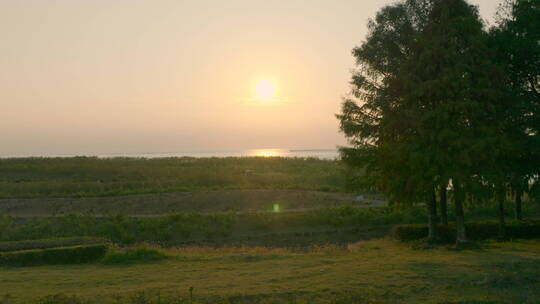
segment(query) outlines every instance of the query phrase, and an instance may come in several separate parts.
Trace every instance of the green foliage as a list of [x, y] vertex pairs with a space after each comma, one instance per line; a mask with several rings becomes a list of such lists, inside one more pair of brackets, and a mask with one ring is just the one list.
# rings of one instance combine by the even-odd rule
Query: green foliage
[[65, 264], [76, 264], [94, 262], [102, 258], [108, 250], [108, 245], [102, 244], [95, 244], [93, 245], [83, 245], [67, 247], [61, 247], [44, 249], [40, 249], [6, 252], [0, 253], [0, 266], [31, 266], [42, 265]]
[[[507, 237], [511, 239], [523, 239], [540, 238], [540, 220], [528, 220], [526, 221], [511, 221], [507, 223], [506, 228]], [[494, 239], [498, 238], [498, 227], [499, 223], [495, 221], [484, 221], [482, 222], [471, 222], [466, 224], [468, 236], [471, 240], [479, 240]], [[424, 224], [416, 224], [414, 225], [398, 225], [393, 228], [393, 236], [397, 239], [403, 241], [410, 241], [424, 239], [428, 232], [428, 226]], [[447, 226], [438, 226], [438, 232], [439, 240], [443, 242], [454, 242], [456, 238], [454, 224], [452, 222]]]
[[342, 112], [338, 117], [343, 131], [353, 147], [341, 150], [343, 158], [349, 166], [365, 168], [367, 174], [363, 179], [367, 185], [383, 192], [394, 201], [409, 202], [429, 202], [435, 187], [440, 185], [445, 187], [451, 179], [465, 183], [469, 177], [478, 172], [476, 167], [488, 161], [481, 158], [493, 155], [496, 130], [485, 127], [496, 122], [491, 104], [498, 99], [496, 66], [491, 62], [487, 44], [487, 35], [484, 31], [477, 9], [463, 0], [441, 1], [425, 0], [421, 1], [407, 0], [384, 7], [368, 25], [370, 31], [365, 42], [352, 51], [359, 67], [352, 76], [353, 95], [343, 103]]
[[504, 87], [505, 94], [499, 104], [504, 114], [499, 119], [504, 123], [500, 133], [505, 139], [507, 150], [493, 167], [498, 171], [499, 178], [509, 190], [517, 194], [530, 193], [534, 190], [529, 188], [531, 180], [537, 183], [540, 170], [540, 103], [540, 50], [540, 0], [508, 0], [500, 7], [498, 24], [491, 29], [490, 34], [491, 48], [495, 51], [497, 63], [504, 72]]
[[121, 248], [111, 247], [105, 256], [101, 261], [105, 264], [125, 264], [144, 263], [155, 262], [163, 260], [168, 258], [168, 256], [165, 252], [158, 248], [147, 245], [132, 246], [134, 247]]
[[343, 190], [344, 179], [340, 162], [334, 160], [323, 160], [314, 158], [248, 157], [204, 158], [192, 158], [188, 157], [147, 159], [141, 158], [118, 158], [102, 159], [94, 157], [73, 157], [69, 158], [26, 158], [0, 159], [0, 198], [87, 197], [171, 192], [178, 191], [192, 191], [226, 189], [293, 189], [339, 191]]
[[[534, 110], [534, 100], [540, 97], [539, 85], [540, 81], [540, 46], [538, 42], [540, 39], [540, 34], [538, 30], [540, 26], [540, 1], [536, 0], [507, 0], [498, 13], [499, 17], [498, 24], [492, 30], [494, 45], [498, 51], [499, 59], [505, 66], [505, 70], [510, 81], [507, 85], [521, 95], [516, 101], [527, 101], [529, 106], [528, 110]], [[534, 115], [529, 123], [534, 123], [539, 118]]]
[[358, 226], [367, 225], [386, 225], [398, 223], [419, 223], [424, 222], [427, 216], [424, 209], [420, 207], [402, 208], [392, 208], [388, 207], [372, 208], [358, 208], [348, 206], [344, 207], [318, 209], [306, 214], [306, 222], [311, 225], [326, 225], [336, 227]]
[[[203, 214], [183, 213], [167, 216], [143, 217], [98, 217], [75, 215], [52, 217], [29, 218], [12, 224], [3, 231], [0, 247], [12, 248], [16, 249], [74, 245], [78, 242], [99, 242], [95, 238], [105, 239], [118, 244], [127, 245], [137, 243], [150, 243], [165, 246], [171, 246], [188, 244], [221, 243], [234, 242], [234, 238], [263, 233], [273, 234], [290, 233], [297, 231], [317, 231], [327, 229], [425, 223], [428, 215], [422, 204], [414, 206], [374, 207], [369, 208], [349, 206], [314, 209], [300, 212], [267, 213], [245, 213], [239, 214], [231, 213]], [[497, 214], [497, 209], [491, 204], [469, 204], [466, 208], [471, 220], [484, 220], [492, 218]], [[526, 217], [540, 217], [540, 205], [527, 202], [523, 210]], [[449, 209], [449, 220], [455, 220], [453, 209]], [[266, 239], [267, 245], [272, 244], [272, 239]], [[508, 215], [512, 212], [507, 210]], [[13, 242], [23, 240], [24, 242]]]
[[344, 101], [341, 112], [338, 116], [341, 131], [346, 135], [352, 147], [341, 149], [342, 158], [349, 167], [366, 173], [355, 181], [358, 187], [381, 191], [394, 202], [426, 202], [429, 209], [429, 237], [434, 239], [436, 232], [436, 191], [447, 187], [451, 183], [456, 212], [457, 237], [460, 242], [466, 240], [462, 202], [467, 197], [482, 199], [497, 199], [500, 204], [500, 232], [504, 233], [504, 201], [508, 188], [519, 197], [528, 190], [530, 181], [538, 179], [540, 168], [540, 123], [539, 115], [540, 59], [539, 32], [540, 2], [536, 0], [514, 0], [509, 2], [509, 13], [490, 34], [485, 30], [477, 9], [465, 0], [404, 0], [382, 8], [368, 25], [369, 31], [367, 39], [352, 51], [358, 67], [352, 77], [352, 95]]
[[121, 216], [106, 218], [78, 215], [72, 215], [57, 217], [28, 219], [24, 224], [13, 225], [4, 231], [2, 240], [6, 241], [29, 240], [49, 238], [56, 238], [86, 236], [105, 238], [116, 243], [127, 244], [149, 241], [156, 243], [167, 243], [178, 239], [205, 238], [215, 238], [227, 236], [231, 233], [234, 217], [227, 214], [179, 214], [170, 216], [138, 218]]
[[[368, 208], [346, 206], [339, 207], [314, 209], [302, 212], [282, 213], [211, 214], [189, 214], [183, 213], [169, 216], [136, 218], [130, 217], [114, 217], [108, 218], [74, 215], [58, 217], [26, 219], [24, 223], [10, 226], [5, 232], [2, 240], [8, 241], [5, 246], [49, 246], [48, 244], [62, 244], [62, 242], [76, 242], [80, 236], [103, 238], [119, 244], [129, 244], [145, 242], [150, 242], [154, 244], [171, 245], [190, 241], [221, 240], [239, 234], [259, 232], [287, 231], [291, 229], [308, 229], [328, 227], [341, 228], [355, 226], [384, 225], [403, 223], [422, 223], [427, 216], [422, 207], [406, 208], [392, 208], [388, 207]], [[44, 238], [62, 238], [43, 241]], [[19, 240], [27, 240], [21, 243], [15, 242]]]
[[0, 252], [15, 251], [21, 250], [44, 249], [58, 247], [64, 247], [80, 245], [95, 244], [102, 244], [106, 242], [106, 240], [102, 238], [90, 237], [72, 237], [68, 238], [54, 238], [46, 239], [30, 240], [18, 241], [4, 242], [0, 242]]

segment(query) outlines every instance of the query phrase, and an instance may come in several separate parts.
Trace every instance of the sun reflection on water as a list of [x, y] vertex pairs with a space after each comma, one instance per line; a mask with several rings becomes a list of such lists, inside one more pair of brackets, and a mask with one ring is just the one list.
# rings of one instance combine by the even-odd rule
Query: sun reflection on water
[[286, 150], [278, 149], [257, 149], [252, 151], [254, 156], [263, 157], [272, 157], [285, 156], [285, 155], [287, 151]]

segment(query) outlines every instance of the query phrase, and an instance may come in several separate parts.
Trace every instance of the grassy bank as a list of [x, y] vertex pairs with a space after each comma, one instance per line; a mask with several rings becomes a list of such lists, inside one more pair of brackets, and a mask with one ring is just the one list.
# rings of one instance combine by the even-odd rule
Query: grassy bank
[[161, 158], [155, 159], [133, 158], [117, 158], [101, 159], [94, 157], [71, 157], [69, 158], [24, 158], [0, 159], [0, 198], [86, 197], [127, 195], [134, 194], [227, 189], [293, 189], [327, 191], [343, 191], [345, 183], [342, 165], [337, 161], [311, 158], [251, 157], [205, 158]]
[[[348, 245], [347, 247], [317, 247], [306, 250], [271, 249], [259, 247], [234, 247], [215, 249], [203, 247], [194, 247], [169, 250], [167, 260], [144, 264], [122, 265], [92, 265], [46, 266], [30, 268], [1, 268], [0, 289], [12, 303], [29, 303], [50, 294], [63, 293], [93, 303], [189, 303], [189, 288], [193, 287], [193, 303], [422, 303], [537, 303], [540, 299], [540, 242], [536, 240], [509, 242], [482, 242], [479, 249], [458, 251], [442, 247], [430, 250], [414, 250], [405, 244], [390, 240], [376, 240]], [[45, 303], [87, 303], [74, 301], [68, 302], [40, 302]]]
[[[120, 244], [131, 244], [141, 242], [147, 242], [170, 246], [197, 244], [213, 244], [221, 246], [231, 244], [278, 246], [286, 246], [333, 243], [343, 243], [368, 239], [389, 233], [390, 226], [400, 224], [425, 224], [427, 220], [426, 209], [422, 206], [402, 208], [390, 207], [368, 208], [346, 206], [342, 207], [314, 209], [297, 212], [271, 213], [179, 213], [174, 215], [149, 217], [127, 217], [123, 216], [99, 217], [84, 215], [72, 215], [52, 217], [32, 217], [26, 218], [0, 217], [0, 241], [14, 241], [66, 237], [77, 237], [84, 236], [104, 238]], [[496, 219], [497, 211], [494, 205], [472, 205], [467, 208], [467, 218], [469, 222], [490, 219]], [[540, 218], [540, 206], [530, 201], [523, 205], [525, 218]], [[507, 203], [507, 215], [512, 216], [512, 206]], [[448, 218], [453, 222], [454, 216], [451, 211]], [[306, 242], [299, 241], [306, 238]]]
[[[168, 216], [150, 217], [97, 217], [82, 215], [73, 215], [53, 217], [42, 217], [22, 218], [0, 217], [0, 241], [13, 241], [65, 237], [89, 236], [105, 238], [121, 244], [130, 244], [140, 242], [150, 242], [169, 246], [197, 242], [209, 242], [219, 244], [235, 241], [235, 237], [258, 238], [269, 236], [279, 239], [285, 234], [301, 235], [319, 231], [334, 231], [354, 227], [387, 226], [394, 223], [422, 223], [425, 219], [425, 214], [420, 207], [400, 210], [393, 210], [389, 208], [369, 208], [339, 207], [318, 209], [289, 213], [220, 213], [216, 214], [182, 213]], [[268, 246], [274, 243], [270, 239]], [[336, 237], [335, 242], [341, 241]]]

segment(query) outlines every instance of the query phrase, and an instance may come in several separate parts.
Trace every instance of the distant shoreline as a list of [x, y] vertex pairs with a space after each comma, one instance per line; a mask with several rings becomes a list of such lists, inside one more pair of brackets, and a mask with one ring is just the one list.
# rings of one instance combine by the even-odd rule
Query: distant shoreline
[[217, 158], [226, 157], [297, 157], [303, 158], [308, 157], [312, 157], [324, 159], [334, 159], [339, 157], [338, 150], [329, 148], [323, 149], [284, 149], [276, 148], [274, 149], [252, 149], [240, 150], [218, 151], [200, 151], [188, 152], [184, 151], [176, 152], [128, 152], [124, 153], [120, 152], [110, 153], [82, 154], [55, 154], [51, 153], [41, 154], [11, 155], [0, 155], [0, 159], [19, 158], [59, 158], [82, 157], [115, 158], [115, 157], [138, 158], [158, 158], [181, 157], [193, 157], [198, 158], [219, 157]]

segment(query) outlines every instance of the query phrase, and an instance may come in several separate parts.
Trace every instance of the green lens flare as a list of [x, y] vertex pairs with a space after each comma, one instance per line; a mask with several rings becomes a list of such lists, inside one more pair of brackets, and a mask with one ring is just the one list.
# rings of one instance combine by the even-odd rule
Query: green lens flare
[[273, 204], [273, 212], [277, 213], [280, 212], [280, 205], [278, 204]]

